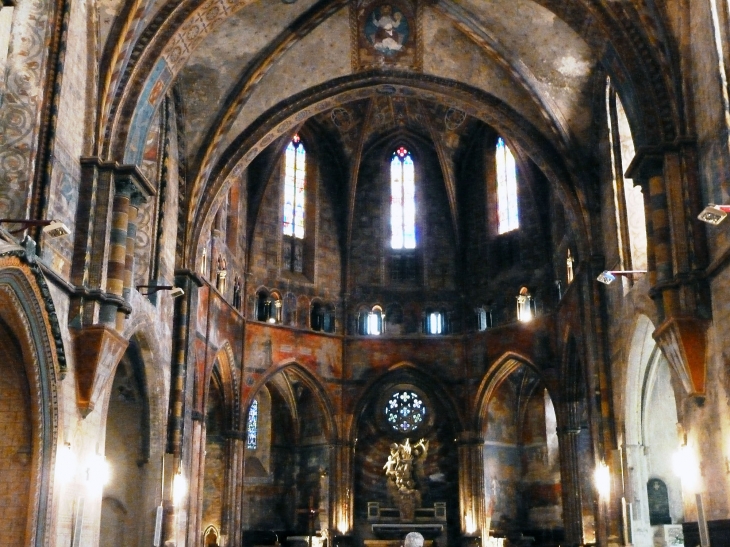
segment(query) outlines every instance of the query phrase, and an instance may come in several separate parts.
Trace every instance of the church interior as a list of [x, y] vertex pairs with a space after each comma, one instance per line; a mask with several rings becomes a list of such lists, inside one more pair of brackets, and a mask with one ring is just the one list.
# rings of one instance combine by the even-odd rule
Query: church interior
[[730, 302], [730, 170], [730, 0], [0, 0], [0, 425], [0, 522], [10, 543], [31, 546], [100, 547], [400, 547], [407, 533], [419, 532], [429, 547], [730, 545]]

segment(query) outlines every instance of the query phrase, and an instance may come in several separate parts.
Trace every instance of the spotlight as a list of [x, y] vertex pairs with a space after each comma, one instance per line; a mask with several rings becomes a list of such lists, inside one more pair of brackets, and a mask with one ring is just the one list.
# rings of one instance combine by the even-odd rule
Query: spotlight
[[[141, 294], [146, 296], [157, 292], [161, 290], [169, 290], [172, 298], [176, 298], [184, 295], [184, 291], [182, 288], [170, 285], [137, 285], [136, 288]], [[142, 292], [141, 288], [142, 289], [148, 289], [147, 292]]]
[[50, 224], [44, 227], [43, 230], [49, 237], [54, 238], [61, 237], [67, 235], [71, 233], [69, 228], [65, 224], [60, 221], [56, 220], [52, 220]]
[[62, 222], [58, 220], [41, 220], [19, 219], [5, 218], [0, 220], [0, 224], [21, 224], [25, 227], [18, 230], [14, 230], [10, 232], [14, 234], [23, 231], [26, 227], [39, 226], [43, 227], [43, 231], [51, 238], [55, 238], [67, 235], [71, 233], [69, 228]]
[[720, 224], [727, 216], [730, 211], [730, 205], [720, 205], [710, 204], [698, 215], [698, 219], [715, 226]]
[[609, 285], [614, 281], [618, 275], [630, 275], [640, 273], [646, 273], [646, 270], [615, 271], [611, 271], [605, 270], [598, 275], [596, 279], [600, 282]]

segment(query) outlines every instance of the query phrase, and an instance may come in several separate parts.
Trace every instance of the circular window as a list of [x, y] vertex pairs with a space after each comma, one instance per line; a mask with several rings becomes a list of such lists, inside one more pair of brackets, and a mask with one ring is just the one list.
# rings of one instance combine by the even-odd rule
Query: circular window
[[396, 431], [400, 433], [408, 433], [417, 430], [425, 421], [427, 409], [422, 397], [412, 390], [400, 390], [393, 393], [392, 394], [385, 405], [384, 413], [388, 424]]

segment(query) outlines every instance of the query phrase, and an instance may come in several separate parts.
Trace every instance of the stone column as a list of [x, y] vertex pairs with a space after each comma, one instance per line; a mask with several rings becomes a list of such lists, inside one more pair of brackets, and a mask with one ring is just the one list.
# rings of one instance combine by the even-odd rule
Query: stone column
[[[194, 288], [202, 286], [202, 281], [195, 273], [185, 270], [176, 271], [175, 285], [182, 288], [185, 293], [183, 297], [175, 299], [174, 319], [172, 337], [173, 348], [172, 355], [170, 391], [166, 453], [173, 471], [166, 479], [165, 491], [172, 492], [172, 478], [179, 467], [182, 460], [186, 382], [188, 374], [187, 365], [190, 341], [189, 330]], [[170, 501], [166, 499], [165, 508], [162, 543], [169, 541], [175, 542], [175, 515], [181, 508], [174, 507]]]
[[472, 536], [481, 535], [484, 542], [488, 536], [491, 522], [491, 500], [485, 503], [486, 492], [484, 482], [484, 440], [476, 433], [467, 431], [460, 434], [457, 440], [459, 463], [459, 499], [460, 525], [462, 535]]
[[331, 521], [336, 535], [348, 535], [352, 533], [354, 520], [354, 508], [351, 502], [353, 491], [352, 463], [353, 455], [353, 449], [350, 444], [342, 441], [336, 441], [333, 447], [334, 470], [330, 473], [332, 508], [332, 517]]
[[[126, 264], [127, 240], [129, 213], [133, 184], [129, 177], [122, 176], [115, 180], [115, 185], [112, 209], [109, 254], [107, 270], [107, 292], [122, 298], [123, 294]], [[123, 330], [124, 313], [118, 312], [118, 307], [114, 305], [103, 304], [100, 314], [100, 319], [103, 323], [116, 326], [117, 330]]]
[[583, 511], [579, 470], [578, 437], [581, 429], [577, 423], [577, 403], [568, 403], [568, 407], [564, 414], [569, 417], [567, 427], [559, 427], [557, 431], [559, 439], [563, 508], [563, 519], [565, 526], [565, 538], [567, 545], [579, 545], [583, 543]]
[[139, 208], [144, 201], [143, 197], [138, 191], [133, 191], [131, 197], [128, 209], [128, 220], [126, 242], [125, 266], [123, 290], [123, 296], [125, 300], [129, 300], [131, 290], [134, 285], [135, 267], [135, 249]]

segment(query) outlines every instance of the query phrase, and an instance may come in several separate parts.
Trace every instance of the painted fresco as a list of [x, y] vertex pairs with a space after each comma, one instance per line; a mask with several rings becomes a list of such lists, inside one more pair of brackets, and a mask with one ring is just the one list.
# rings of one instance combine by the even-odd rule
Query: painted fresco
[[359, 0], [351, 3], [351, 20], [356, 20], [356, 24], [352, 25], [353, 59], [353, 70], [364, 70], [376, 67], [388, 66], [416, 70], [422, 70], [422, 53], [420, 45], [419, 19], [420, 15], [416, 2], [407, 0], [384, 2], [377, 0]]

